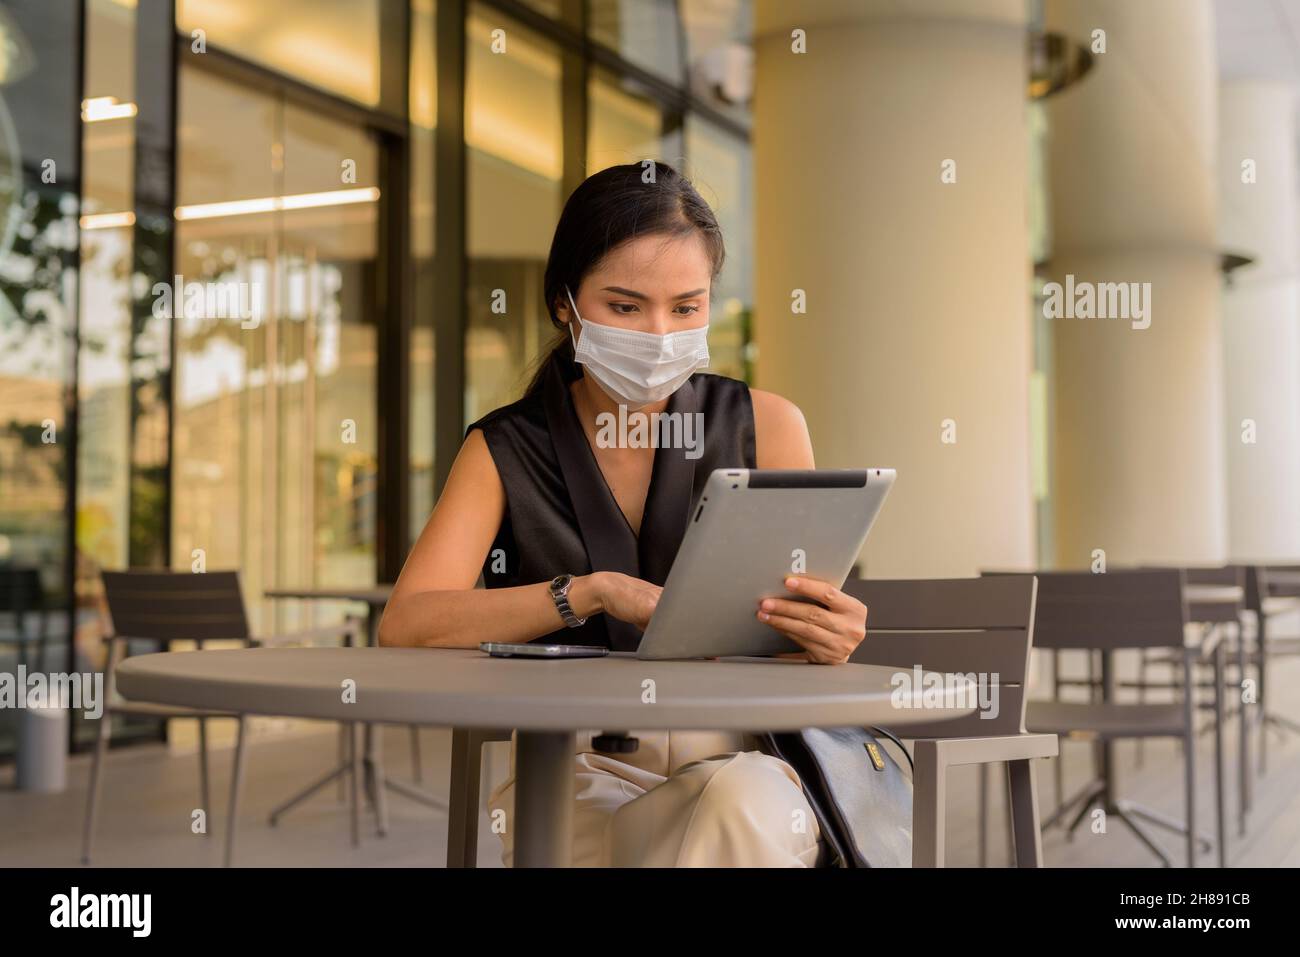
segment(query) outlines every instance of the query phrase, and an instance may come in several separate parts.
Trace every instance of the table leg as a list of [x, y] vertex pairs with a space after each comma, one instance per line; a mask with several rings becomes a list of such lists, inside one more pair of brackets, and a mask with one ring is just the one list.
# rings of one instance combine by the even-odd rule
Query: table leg
[[514, 867], [570, 867], [572, 857], [575, 732], [545, 732], [520, 730], [516, 744], [516, 784], [514, 821], [506, 824], [515, 828]]
[[370, 724], [365, 727], [368, 752], [367, 765], [367, 785], [370, 790], [370, 797], [375, 809], [378, 836], [386, 836], [388, 831], [387, 788], [383, 769], [382, 750], [382, 741], [383, 725]]
[[[388, 816], [386, 796], [386, 777], [383, 770], [382, 751], [382, 725], [367, 724], [365, 734], [365, 766], [367, 787], [376, 812], [377, 824], [377, 831], [380, 836], [386, 836], [388, 829]], [[371, 602], [367, 608], [367, 646], [373, 648], [380, 646], [378, 633], [383, 608]]]

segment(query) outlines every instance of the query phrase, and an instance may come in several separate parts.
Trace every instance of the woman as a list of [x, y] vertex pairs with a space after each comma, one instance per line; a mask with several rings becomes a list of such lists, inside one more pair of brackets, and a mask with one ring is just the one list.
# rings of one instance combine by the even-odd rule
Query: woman
[[[666, 164], [616, 166], [589, 177], [567, 201], [555, 231], [544, 279], [545, 302], [560, 335], [522, 399], [471, 424], [438, 503], [399, 576], [380, 627], [383, 645], [475, 648], [482, 642], [556, 641], [633, 650], [653, 612], [686, 526], [691, 504], [714, 468], [813, 468], [811, 442], [801, 412], [789, 401], [725, 377], [693, 374], [706, 363], [711, 284], [724, 262], [723, 240], [714, 214], [688, 181]], [[641, 741], [637, 752], [615, 755], [593, 752], [591, 730], [577, 735], [574, 865], [813, 866], [819, 854], [818, 828], [793, 770], [784, 761], [745, 748], [742, 735], [717, 732], [630, 732]], [[754, 614], [805, 649], [796, 656], [818, 664], [844, 663], [865, 634], [866, 606], [822, 581], [788, 578], [785, 588], [816, 603], [765, 598]], [[611, 434], [609, 424], [659, 413], [701, 413], [704, 440], [698, 449], [668, 448]], [[505, 811], [504, 859], [512, 858], [513, 746], [510, 778], [490, 796], [489, 807]], [[481, 569], [487, 589], [474, 588]]]

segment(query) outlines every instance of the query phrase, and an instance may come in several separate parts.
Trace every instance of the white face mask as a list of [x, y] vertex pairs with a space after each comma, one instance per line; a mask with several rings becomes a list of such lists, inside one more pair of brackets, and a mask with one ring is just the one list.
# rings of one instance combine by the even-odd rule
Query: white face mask
[[569, 331], [575, 339], [575, 361], [584, 365], [587, 371], [611, 398], [633, 410], [665, 399], [674, 393], [695, 371], [708, 365], [707, 326], [661, 335], [617, 328], [581, 320], [571, 293], [565, 286], [576, 319], [582, 324], [582, 337], [574, 337], [572, 324]]

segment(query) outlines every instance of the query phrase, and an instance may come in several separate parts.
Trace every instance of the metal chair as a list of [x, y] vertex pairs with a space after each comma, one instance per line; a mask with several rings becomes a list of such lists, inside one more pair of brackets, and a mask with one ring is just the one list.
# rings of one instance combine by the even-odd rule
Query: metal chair
[[1256, 645], [1249, 657], [1256, 664], [1258, 677], [1257, 709], [1259, 768], [1261, 776], [1267, 769], [1267, 730], [1271, 727], [1281, 732], [1300, 733], [1300, 725], [1287, 717], [1268, 711], [1266, 704], [1268, 662], [1279, 657], [1300, 655], [1300, 635], [1278, 636], [1270, 633], [1270, 618], [1300, 608], [1300, 565], [1261, 565], [1246, 566], [1246, 608], [1256, 621]]
[[[199, 742], [200, 798], [203, 812], [210, 817], [210, 783], [207, 738], [207, 720], [219, 718], [236, 720], [238, 724], [223, 863], [229, 867], [233, 861], [239, 800], [245, 760], [247, 716], [239, 713], [206, 710], [125, 699], [115, 692], [115, 668], [130, 642], [148, 643], [156, 650], [166, 650], [171, 641], [190, 640], [201, 650], [208, 641], [238, 641], [248, 647], [336, 637], [352, 639], [358, 626], [353, 622], [258, 640], [251, 637], [236, 571], [197, 573], [134, 570], [101, 574], [113, 630], [104, 638], [110, 654], [105, 668], [107, 692], [92, 764], [83, 839], [82, 862], [89, 865], [102, 787], [103, 762], [112, 732], [112, 714], [131, 714], [160, 718], [188, 717], [198, 720]], [[359, 842], [359, 799], [354, 785], [352, 813], [353, 843]], [[359, 758], [357, 739], [360, 726], [353, 726], [350, 740], [355, 766]]]
[[1026, 732], [1025, 719], [1029, 660], [1035, 634], [1035, 577], [1021, 576], [940, 580], [848, 580], [842, 588], [868, 606], [868, 634], [850, 659], [854, 662], [966, 675], [984, 680], [996, 696], [997, 714], [977, 713], [964, 719], [901, 728], [913, 742], [914, 774], [913, 865], [936, 867], [944, 864], [945, 785], [948, 768], [963, 765], [1007, 764], [1014, 860], [1022, 868], [1042, 865], [1041, 836], [1034, 759], [1055, 756], [1059, 749], [1056, 735]]
[[[1101, 701], [1030, 701], [1025, 722], [1031, 730], [1095, 742], [1099, 745], [1098, 778], [1065, 802], [1044, 822], [1044, 829], [1063, 821], [1070, 810], [1077, 810], [1066, 831], [1070, 836], [1095, 804], [1124, 824], [1167, 866], [1172, 862], [1148, 832], [1142, 821], [1186, 835], [1188, 866], [1194, 866], [1197, 844], [1207, 851], [1212, 843], [1195, 833], [1195, 662], [1211, 646], [1189, 647], [1184, 643], [1188, 616], [1182, 572], [1171, 570], [1113, 570], [1101, 575], [1088, 572], [1037, 572], [1039, 587], [1035, 637], [1037, 648], [1094, 650], [1101, 653]], [[1186, 823], [1182, 823], [1130, 801], [1116, 799], [1113, 792], [1114, 740], [1171, 737], [1183, 740]], [[1122, 703], [1115, 700], [1113, 653], [1119, 649], [1170, 649], [1181, 665], [1181, 701], [1173, 703]]]
[[[1225, 785], [1222, 764], [1224, 722], [1230, 717], [1238, 717], [1238, 753], [1238, 834], [1244, 836], [1251, 799], [1250, 762], [1250, 719], [1247, 703], [1239, 693], [1230, 704], [1228, 696], [1227, 660], [1234, 659], [1238, 674], [1237, 688], [1243, 688], [1248, 675], [1249, 655], [1241, 623], [1247, 604], [1249, 568], [1239, 565], [1219, 566], [1189, 566], [1176, 569], [1182, 574], [1188, 621], [1202, 629], [1203, 639], [1196, 666], [1210, 670], [1210, 677], [1198, 680], [1196, 687], [1213, 691], [1212, 703], [1202, 703], [1199, 708], [1215, 712], [1213, 721], [1201, 728], [1199, 733], [1213, 732], [1215, 736], [1217, 815], [1220, 866], [1226, 866], [1226, 829], [1224, 825]], [[1142, 651], [1137, 682], [1120, 682], [1120, 687], [1137, 687], [1140, 701], [1145, 701], [1146, 692], [1153, 688], [1181, 688], [1177, 673], [1181, 662], [1181, 654], [1148, 650]], [[1147, 677], [1151, 664], [1172, 665], [1176, 671], [1173, 681], [1152, 681]], [[1137, 744], [1140, 768], [1143, 741]]]
[[[15, 645], [19, 666], [24, 667], [28, 664], [28, 646], [36, 644], [39, 671], [45, 672], [47, 662], [48, 614], [44, 604], [44, 592], [38, 568], [32, 567], [0, 566], [0, 614], [12, 615], [14, 626], [12, 633], [0, 633], [0, 644]], [[32, 616], [36, 624], [35, 632], [29, 632], [27, 626], [28, 616]]]

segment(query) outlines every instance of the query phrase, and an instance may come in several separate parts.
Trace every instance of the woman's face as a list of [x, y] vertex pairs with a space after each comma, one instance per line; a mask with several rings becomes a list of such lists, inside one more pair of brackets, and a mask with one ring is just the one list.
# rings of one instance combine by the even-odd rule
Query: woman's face
[[[670, 237], [651, 235], [630, 240], [610, 251], [572, 292], [581, 320], [661, 335], [706, 326], [709, 321], [710, 262], [702, 239], [697, 231], [682, 236]], [[566, 297], [556, 311], [562, 322], [569, 323], [574, 318]], [[575, 328], [579, 339], [582, 334], [582, 321]]]

